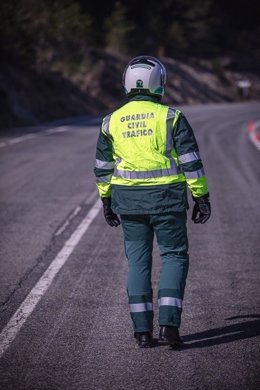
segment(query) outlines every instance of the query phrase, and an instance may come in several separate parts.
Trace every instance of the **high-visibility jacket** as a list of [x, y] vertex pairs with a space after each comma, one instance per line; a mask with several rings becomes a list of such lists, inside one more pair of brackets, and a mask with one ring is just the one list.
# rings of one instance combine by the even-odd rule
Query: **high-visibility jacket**
[[172, 210], [180, 211], [187, 207], [187, 197], [186, 190], [187, 184], [194, 198], [208, 193], [207, 181], [200, 156], [198, 145], [191, 127], [181, 111], [160, 103], [156, 99], [145, 96], [138, 96], [103, 119], [96, 150], [96, 162], [94, 170], [96, 177], [96, 182], [100, 197], [112, 197], [112, 207], [115, 212], [122, 214], [134, 214], [167, 212]]

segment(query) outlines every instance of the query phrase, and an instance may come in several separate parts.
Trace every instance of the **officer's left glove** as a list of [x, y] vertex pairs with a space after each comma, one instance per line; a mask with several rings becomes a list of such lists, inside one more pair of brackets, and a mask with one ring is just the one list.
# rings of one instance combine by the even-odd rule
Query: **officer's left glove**
[[211, 205], [209, 199], [209, 193], [207, 194], [197, 198], [192, 196], [193, 200], [194, 200], [195, 204], [193, 208], [192, 219], [194, 223], [199, 223], [203, 224], [210, 218], [211, 212]]
[[111, 208], [111, 197], [107, 198], [101, 198], [101, 200], [103, 204], [104, 218], [105, 216], [106, 221], [110, 226], [115, 227], [119, 226], [120, 225], [120, 221], [116, 214], [114, 213], [113, 212]]

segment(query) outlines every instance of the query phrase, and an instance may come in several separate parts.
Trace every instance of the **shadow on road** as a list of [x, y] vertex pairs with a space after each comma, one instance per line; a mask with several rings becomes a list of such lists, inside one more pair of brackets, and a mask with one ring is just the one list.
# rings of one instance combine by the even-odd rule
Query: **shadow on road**
[[203, 332], [195, 333], [190, 335], [182, 336], [185, 343], [185, 349], [192, 348], [201, 348], [233, 342], [239, 340], [251, 338], [260, 335], [260, 314], [253, 314], [251, 315], [246, 315], [234, 317], [226, 318], [226, 321], [245, 318], [254, 318], [255, 320], [238, 323], [218, 328], [211, 329]]
[[[255, 320], [242, 322], [218, 328], [211, 329], [206, 331], [196, 333], [188, 335], [182, 336], [182, 338], [185, 344], [180, 350], [180, 351], [193, 348], [203, 348], [232, 342], [244, 339], [255, 337], [260, 335], [260, 314], [252, 314], [250, 315], [245, 315], [227, 318], [224, 321], [228, 321], [245, 318], [252, 318]], [[160, 346], [159, 345], [156, 339], [155, 342], [156, 346]]]

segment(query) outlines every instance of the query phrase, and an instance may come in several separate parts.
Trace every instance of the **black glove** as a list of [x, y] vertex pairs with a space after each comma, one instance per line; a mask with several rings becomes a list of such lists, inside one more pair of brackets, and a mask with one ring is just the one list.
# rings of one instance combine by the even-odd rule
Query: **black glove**
[[113, 226], [116, 227], [120, 225], [120, 221], [116, 214], [114, 214], [111, 208], [111, 197], [107, 198], [101, 198], [103, 204], [104, 216], [108, 224], [113, 227]]
[[195, 223], [199, 223], [203, 224], [210, 218], [211, 212], [211, 205], [209, 199], [209, 194], [207, 194], [197, 198], [192, 196], [193, 199], [195, 203], [192, 214], [192, 219]]

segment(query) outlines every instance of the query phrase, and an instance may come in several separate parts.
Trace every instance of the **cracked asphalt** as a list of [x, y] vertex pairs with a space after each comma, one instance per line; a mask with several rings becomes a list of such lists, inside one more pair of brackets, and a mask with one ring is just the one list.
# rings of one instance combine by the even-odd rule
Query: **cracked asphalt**
[[[157, 344], [151, 349], [140, 350], [136, 346], [129, 314], [125, 287], [127, 268], [124, 253], [121, 228], [111, 228], [105, 224], [101, 211], [97, 216], [7, 349], [0, 359], [0, 390], [7, 390], [209, 390], [260, 390], [260, 239], [260, 153], [250, 141], [246, 129], [248, 121], [260, 119], [260, 102], [255, 102], [180, 107], [191, 123], [196, 134], [209, 183], [212, 206], [212, 217], [206, 224], [197, 226], [191, 222], [192, 200], [190, 204], [188, 228], [190, 248], [190, 265], [184, 301], [184, 307], [180, 332], [185, 342], [185, 348], [177, 351]], [[4, 145], [0, 150], [0, 221], [1, 225], [0, 248], [0, 327], [2, 331], [16, 311], [96, 201], [97, 195], [93, 171], [98, 125], [82, 121], [67, 125], [66, 131], [44, 133], [37, 131], [37, 136], [8, 143], [19, 135], [3, 134], [0, 140]], [[154, 293], [156, 297], [160, 268], [160, 257], [155, 243], [153, 277]], [[155, 298], [154, 338], [158, 337], [158, 306]], [[27, 135], [24, 128], [21, 136]]]

